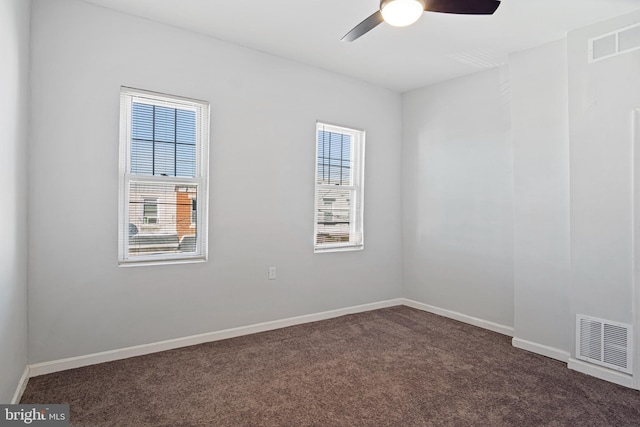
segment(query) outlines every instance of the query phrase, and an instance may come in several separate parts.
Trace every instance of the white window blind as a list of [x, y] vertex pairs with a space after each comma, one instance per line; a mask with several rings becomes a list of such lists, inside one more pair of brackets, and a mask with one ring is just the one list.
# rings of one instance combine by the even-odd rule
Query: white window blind
[[314, 252], [364, 249], [363, 225], [363, 207], [364, 153], [365, 132], [323, 123], [316, 123], [316, 162]]
[[119, 263], [124, 264], [171, 262], [206, 259], [207, 253], [207, 223], [209, 115], [209, 103], [123, 87], [121, 91], [120, 158]]

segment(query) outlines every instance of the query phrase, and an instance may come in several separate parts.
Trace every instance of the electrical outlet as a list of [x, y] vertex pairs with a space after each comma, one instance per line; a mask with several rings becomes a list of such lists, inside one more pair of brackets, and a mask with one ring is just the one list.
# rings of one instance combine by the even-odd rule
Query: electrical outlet
[[268, 274], [268, 278], [269, 280], [273, 280], [276, 279], [277, 275], [277, 268], [274, 266], [270, 267], [269, 266]]

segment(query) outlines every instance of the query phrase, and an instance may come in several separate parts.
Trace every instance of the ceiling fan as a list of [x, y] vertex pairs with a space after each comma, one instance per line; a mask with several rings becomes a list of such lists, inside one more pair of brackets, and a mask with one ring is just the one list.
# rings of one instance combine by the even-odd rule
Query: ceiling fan
[[500, 4], [499, 0], [381, 0], [379, 10], [364, 20], [345, 35], [341, 40], [350, 42], [355, 40], [368, 32], [384, 21], [393, 26], [401, 27], [410, 25], [417, 21], [424, 11], [457, 14], [490, 15], [494, 13]]

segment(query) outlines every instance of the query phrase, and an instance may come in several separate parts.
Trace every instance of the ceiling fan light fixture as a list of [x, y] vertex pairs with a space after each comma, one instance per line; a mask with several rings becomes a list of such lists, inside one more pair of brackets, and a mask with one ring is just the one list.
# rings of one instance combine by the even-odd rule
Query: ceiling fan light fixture
[[393, 26], [400, 27], [404, 27], [415, 23], [421, 16], [425, 9], [425, 5], [424, 0], [382, 0], [380, 8], [384, 21]]

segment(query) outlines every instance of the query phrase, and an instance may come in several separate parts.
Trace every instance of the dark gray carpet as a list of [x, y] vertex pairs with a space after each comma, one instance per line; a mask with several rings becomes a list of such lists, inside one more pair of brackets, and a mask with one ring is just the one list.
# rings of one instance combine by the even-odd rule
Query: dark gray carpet
[[21, 403], [70, 403], [72, 425], [83, 426], [520, 426], [640, 426], [640, 392], [602, 381], [570, 370], [562, 363], [511, 347], [509, 337], [403, 306], [399, 306], [232, 339], [46, 375], [30, 379]]

